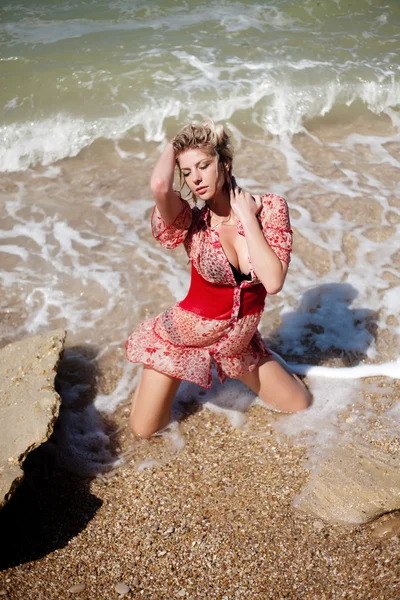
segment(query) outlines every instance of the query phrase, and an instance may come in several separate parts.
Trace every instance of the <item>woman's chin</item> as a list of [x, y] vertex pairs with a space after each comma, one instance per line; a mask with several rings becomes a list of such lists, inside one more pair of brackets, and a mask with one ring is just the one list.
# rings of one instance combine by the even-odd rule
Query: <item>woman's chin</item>
[[213, 198], [213, 194], [210, 192], [208, 191], [202, 194], [196, 194], [196, 197], [200, 200], [205, 202], [212, 199]]

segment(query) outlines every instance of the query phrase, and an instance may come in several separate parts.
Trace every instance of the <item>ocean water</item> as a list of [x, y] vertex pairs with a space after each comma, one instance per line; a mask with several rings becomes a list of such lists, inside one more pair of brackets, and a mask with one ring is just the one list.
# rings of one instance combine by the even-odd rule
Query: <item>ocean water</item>
[[[190, 282], [186, 257], [181, 249], [171, 253], [160, 248], [150, 237], [149, 218], [153, 203], [148, 185], [152, 167], [168, 138], [187, 121], [209, 118], [227, 125], [235, 141], [234, 172], [241, 185], [256, 193], [273, 192], [287, 197], [295, 236], [293, 259], [284, 291], [268, 300], [261, 328], [271, 347], [299, 370], [306, 369], [316, 399], [309, 423], [335, 423], [338, 412], [362, 400], [363, 383], [344, 383], [350, 371], [334, 370], [362, 364], [369, 369], [357, 373], [399, 377], [400, 221], [399, 183], [400, 179], [400, 3], [395, 0], [304, 0], [195, 2], [106, 0], [73, 1], [25, 0], [0, 4], [0, 303], [2, 344], [60, 326], [68, 330], [66, 361], [83, 368], [96, 365], [94, 404], [85, 417], [82, 436], [82, 382], [72, 385], [67, 377], [63, 384], [64, 416], [63, 442], [66, 454], [74, 447], [75, 469], [90, 473], [113, 461], [106, 451], [108, 439], [93, 411], [112, 413], [129, 398], [137, 382], [138, 368], [124, 362], [124, 340], [141, 319], [157, 314], [184, 295]], [[235, 382], [222, 388], [216, 383], [212, 391], [199, 399], [211, 409], [226, 411], [235, 426], [243, 421], [243, 411], [253, 400]], [[177, 403], [197, 394], [192, 386], [182, 385]], [[327, 379], [326, 366], [336, 379]], [[316, 366], [312, 372], [304, 364]]]
[[399, 63], [398, 51], [400, 11], [399, 2], [320, 0], [259, 2], [143, 2], [123, 0], [95, 0], [83, 2], [29, 2], [1, 3], [0, 45], [2, 85], [0, 95], [2, 146], [0, 157], [0, 171], [23, 170], [32, 165], [51, 164], [58, 159], [74, 156], [97, 139], [154, 141], [159, 143], [181, 123], [208, 115], [254, 133], [280, 135], [302, 132], [306, 121], [351, 105], [356, 113], [368, 109], [376, 114], [398, 105], [400, 92], [398, 79]]

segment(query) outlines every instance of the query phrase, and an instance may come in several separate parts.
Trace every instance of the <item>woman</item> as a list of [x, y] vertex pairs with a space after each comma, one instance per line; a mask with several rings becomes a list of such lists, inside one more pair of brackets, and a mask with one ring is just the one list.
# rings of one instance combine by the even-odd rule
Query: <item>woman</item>
[[[173, 400], [181, 381], [186, 379], [208, 389], [211, 385], [211, 367], [214, 360], [221, 382], [228, 376], [242, 381], [269, 406], [285, 412], [294, 412], [307, 408], [310, 402], [310, 394], [304, 385], [276, 361], [263, 342], [257, 329], [262, 313], [266, 295], [279, 293], [284, 283], [290, 256], [292, 235], [286, 202], [283, 198], [270, 194], [257, 198], [238, 187], [232, 174], [232, 153], [230, 139], [222, 127], [207, 123], [203, 125], [190, 124], [183, 128], [165, 148], [152, 173], [151, 188], [156, 204], [152, 217], [152, 233], [164, 247], [171, 249], [183, 242], [192, 266], [192, 277], [190, 289], [186, 298], [155, 318], [144, 321], [131, 335], [125, 344], [129, 361], [143, 363], [144, 369], [133, 399], [130, 424], [134, 434], [147, 438], [168, 424]], [[195, 199], [205, 202], [203, 208], [191, 207], [173, 188], [175, 166]]]

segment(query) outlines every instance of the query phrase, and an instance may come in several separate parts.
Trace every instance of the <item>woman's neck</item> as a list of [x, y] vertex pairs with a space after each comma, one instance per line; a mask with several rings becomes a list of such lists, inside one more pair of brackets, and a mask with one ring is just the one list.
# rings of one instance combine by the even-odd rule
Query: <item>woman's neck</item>
[[207, 204], [212, 213], [220, 217], [228, 217], [231, 213], [230, 199], [229, 194], [221, 191], [221, 193], [215, 196], [211, 199], [207, 201]]

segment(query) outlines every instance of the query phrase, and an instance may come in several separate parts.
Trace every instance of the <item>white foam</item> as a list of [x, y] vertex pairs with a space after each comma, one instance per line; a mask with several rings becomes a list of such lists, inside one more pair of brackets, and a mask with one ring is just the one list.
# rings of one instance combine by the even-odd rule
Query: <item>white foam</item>
[[245, 413], [254, 400], [254, 394], [248, 388], [236, 381], [229, 380], [222, 386], [218, 381], [218, 384], [214, 375], [212, 390], [206, 392], [202, 399], [203, 406], [212, 412], [224, 414], [230, 423], [234, 428], [241, 428], [244, 424], [246, 420]]
[[165, 136], [163, 125], [166, 118], [173, 116], [178, 117], [180, 110], [180, 100], [170, 100], [153, 106], [114, 118], [107, 118], [92, 120], [73, 118], [66, 114], [58, 114], [51, 118], [30, 122], [0, 126], [0, 134], [4, 141], [0, 149], [0, 171], [5, 172], [21, 171], [38, 164], [49, 165], [66, 157], [73, 157], [94, 141], [101, 138], [116, 140], [121, 138], [131, 129], [136, 126], [145, 127], [145, 135], [146, 141], [163, 141]]
[[[0, 171], [7, 172], [23, 170], [38, 164], [49, 165], [63, 158], [76, 156], [81, 150], [100, 138], [119, 140], [135, 127], [143, 128], [145, 141], [163, 142], [166, 138], [166, 122], [174, 118], [178, 123], [186, 112], [185, 106], [189, 101], [192, 115], [208, 115], [217, 121], [235, 120], [235, 114], [239, 111], [247, 110], [252, 112], [252, 118], [259, 128], [278, 136], [291, 136], [304, 130], [305, 120], [325, 115], [336, 105], [345, 103], [351, 104], [358, 99], [365, 103], [369, 110], [378, 113], [400, 104], [400, 85], [395, 82], [386, 83], [366, 82], [350, 89], [338, 82], [330, 82], [316, 86], [297, 88], [289, 79], [283, 80], [274, 74], [269, 75], [265, 65], [259, 64], [259, 78], [239, 80], [232, 89], [231, 81], [220, 80], [224, 69], [213, 64], [213, 57], [203, 60], [185, 51], [179, 50], [172, 53], [187, 67], [188, 63], [196, 75], [182, 79], [178, 90], [171, 97], [145, 99], [140, 106], [125, 107], [122, 115], [115, 117], [105, 117], [92, 120], [72, 117], [64, 112], [45, 119], [4, 125], [0, 129], [4, 142], [0, 150]], [[219, 92], [212, 99], [196, 100], [196, 89], [202, 94], [210, 85]], [[262, 110], [258, 117], [253, 110], [256, 105]], [[120, 156], [125, 154], [116, 146]]]
[[385, 416], [390, 418], [400, 425], [400, 402], [396, 403], [392, 408], [385, 412]]
[[11, 254], [18, 256], [23, 260], [27, 260], [27, 259], [29, 255], [28, 251], [23, 248], [19, 246], [4, 244], [0, 246], [0, 252]]
[[97, 394], [94, 405], [100, 412], [109, 413], [113, 413], [119, 404], [127, 398], [128, 398], [138, 384], [140, 375], [138, 372], [138, 367], [126, 361], [124, 365], [122, 374], [114, 390], [109, 394]]
[[347, 380], [354, 380], [367, 377], [377, 377], [381, 376], [388, 377], [395, 379], [400, 379], [400, 358], [398, 360], [380, 364], [365, 364], [352, 367], [337, 367], [333, 368], [301, 364], [288, 363], [289, 367], [296, 373], [312, 377]]
[[[16, 237], [25, 237], [29, 238], [35, 242], [39, 247], [45, 244], [46, 240], [46, 236], [45, 229], [47, 224], [46, 222], [36, 223], [31, 221], [28, 223], [21, 223], [14, 225], [12, 229], [0, 231], [0, 239], [6, 239]], [[3, 245], [0, 248], [3, 249], [7, 247]]]
[[18, 104], [18, 98], [16, 97], [6, 103], [4, 107], [5, 110], [9, 110], [15, 108]]
[[337, 424], [338, 416], [347, 408], [360, 400], [360, 383], [356, 380], [351, 382], [335, 377], [334, 385], [330, 380], [315, 378], [309, 378], [309, 388], [313, 396], [313, 402], [310, 408], [301, 412], [281, 417], [272, 425], [276, 430], [284, 433], [289, 436], [294, 437], [297, 441], [302, 440], [302, 444], [306, 443], [311, 452], [316, 454], [315, 459], [320, 459], [323, 452], [327, 450], [337, 435]]

